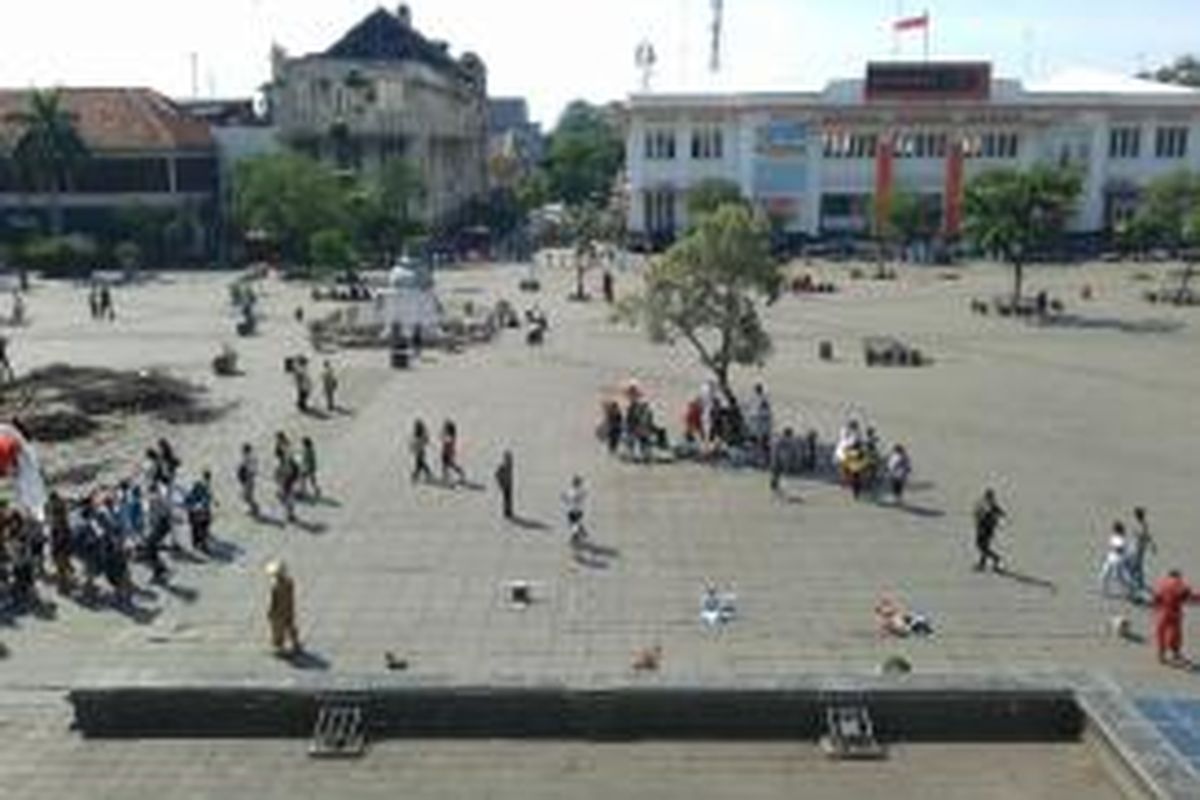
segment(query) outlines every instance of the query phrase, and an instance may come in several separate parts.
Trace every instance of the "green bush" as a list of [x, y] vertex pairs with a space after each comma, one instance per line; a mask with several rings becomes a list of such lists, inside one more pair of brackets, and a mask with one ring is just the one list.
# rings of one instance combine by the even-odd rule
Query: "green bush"
[[356, 257], [350, 237], [344, 230], [328, 228], [314, 233], [309, 239], [309, 259], [316, 271], [333, 271], [349, 269], [355, 265]]
[[95, 268], [98, 255], [98, 249], [96, 243], [88, 237], [80, 235], [70, 235], [58, 237], [45, 237], [32, 240], [22, 248], [20, 258], [26, 269], [41, 272], [45, 277], [60, 278], [81, 277], [89, 274]]

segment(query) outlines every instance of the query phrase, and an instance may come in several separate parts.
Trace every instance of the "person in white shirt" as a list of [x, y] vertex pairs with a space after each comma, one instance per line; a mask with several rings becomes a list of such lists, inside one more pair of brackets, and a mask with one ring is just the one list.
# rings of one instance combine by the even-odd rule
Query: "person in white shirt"
[[1123, 523], [1119, 521], [1113, 523], [1112, 530], [1107, 552], [1099, 575], [1101, 592], [1105, 596], [1110, 596], [1110, 588], [1114, 579], [1128, 593], [1130, 589], [1127, 561], [1129, 552], [1129, 543]]

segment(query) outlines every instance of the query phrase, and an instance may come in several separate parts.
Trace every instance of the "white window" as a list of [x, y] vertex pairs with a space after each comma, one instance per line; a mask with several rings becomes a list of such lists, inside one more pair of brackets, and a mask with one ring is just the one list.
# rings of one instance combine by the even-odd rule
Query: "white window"
[[648, 233], [654, 234], [665, 233], [673, 233], [675, 229], [675, 193], [669, 189], [643, 191], [643, 216], [644, 230]]
[[723, 158], [723, 130], [718, 127], [706, 127], [693, 130], [691, 140], [691, 157], [696, 160], [718, 160]]
[[1155, 157], [1162, 159], [1181, 159], [1187, 155], [1189, 131], [1186, 127], [1176, 126], [1160, 127], [1156, 130], [1155, 143]]
[[1109, 158], [1114, 159], [1137, 159], [1140, 154], [1140, 129], [1136, 127], [1121, 127], [1110, 130], [1110, 137]]
[[644, 152], [646, 160], [673, 160], [675, 156], [675, 134], [673, 130], [667, 129], [652, 129], [645, 132], [644, 147]]

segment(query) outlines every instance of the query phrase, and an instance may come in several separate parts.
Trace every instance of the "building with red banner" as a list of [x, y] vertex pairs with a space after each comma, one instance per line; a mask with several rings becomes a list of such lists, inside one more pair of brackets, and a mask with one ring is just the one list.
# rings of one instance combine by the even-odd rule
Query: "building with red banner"
[[1075, 166], [1084, 176], [1084, 188], [1071, 229], [1080, 233], [1103, 233], [1131, 214], [1145, 185], [1153, 178], [1180, 169], [1200, 170], [1200, 91], [1120, 76], [1074, 70], [1031, 85], [994, 76], [987, 62], [888, 62], [868, 64], [864, 78], [833, 81], [817, 92], [647, 93], [630, 97], [627, 151], [630, 194], [627, 221], [630, 232], [661, 243], [686, 227], [686, 194], [696, 183], [713, 178], [731, 181], [790, 233], [812, 237], [874, 234], [896, 192], [916, 195], [936, 237], [952, 239], [961, 229], [963, 188], [972, 177], [991, 168], [1024, 168], [1040, 162]]

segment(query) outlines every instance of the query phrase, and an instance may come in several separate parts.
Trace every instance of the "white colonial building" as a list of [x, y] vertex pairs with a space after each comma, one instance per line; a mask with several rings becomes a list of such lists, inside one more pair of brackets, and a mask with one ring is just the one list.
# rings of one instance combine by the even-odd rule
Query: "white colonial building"
[[1200, 91], [1123, 77], [1076, 71], [1034, 84], [993, 77], [990, 64], [975, 62], [870, 63], [865, 79], [835, 80], [820, 91], [776, 93], [637, 94], [629, 98], [627, 156], [629, 187], [628, 230], [662, 242], [687, 225], [686, 194], [703, 179], [720, 178], [735, 182], [748, 198], [780, 220], [788, 232], [813, 236], [869, 233], [894, 190], [916, 193], [928, 204], [945, 236], [955, 236], [961, 223], [963, 186], [976, 174], [995, 167], [1026, 167], [1038, 162], [1076, 165], [1085, 177], [1084, 189], [1072, 230], [1084, 233], [1103, 232], [1133, 210], [1140, 190], [1150, 179], [1181, 168], [1200, 171]]

